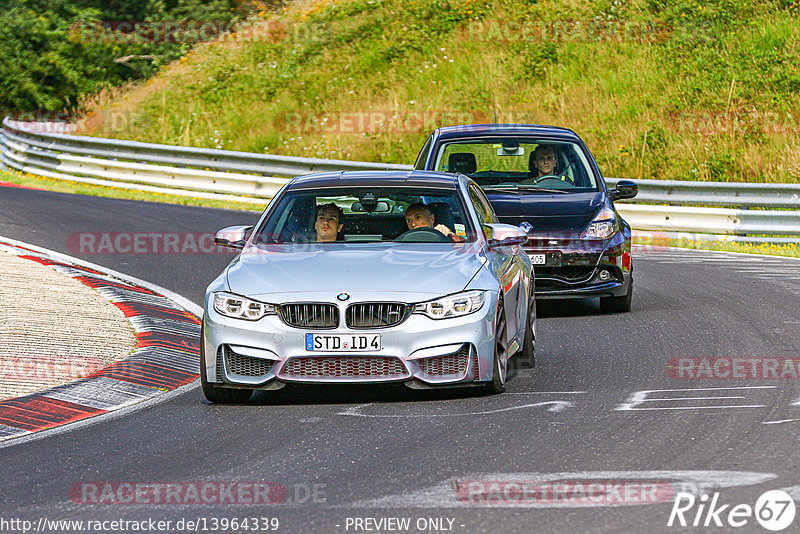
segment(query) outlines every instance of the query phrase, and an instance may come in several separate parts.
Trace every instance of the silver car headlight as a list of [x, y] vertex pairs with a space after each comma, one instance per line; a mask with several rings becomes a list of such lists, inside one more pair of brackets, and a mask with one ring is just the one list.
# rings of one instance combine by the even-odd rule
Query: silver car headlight
[[275, 315], [277, 312], [275, 305], [255, 301], [233, 294], [221, 292], [214, 294], [214, 307], [217, 312], [228, 317], [253, 321], [258, 320], [267, 315]]
[[485, 291], [469, 291], [430, 301], [414, 304], [413, 313], [423, 314], [432, 319], [443, 319], [464, 316], [476, 312], [482, 308], [485, 300]]
[[616, 233], [618, 229], [616, 214], [609, 208], [605, 206], [597, 215], [590, 224], [583, 232], [580, 237], [582, 239], [607, 239]]

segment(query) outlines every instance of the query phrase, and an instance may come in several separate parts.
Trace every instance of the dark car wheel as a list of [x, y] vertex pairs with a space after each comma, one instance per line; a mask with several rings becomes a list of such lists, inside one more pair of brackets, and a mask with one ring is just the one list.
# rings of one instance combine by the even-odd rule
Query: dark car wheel
[[495, 332], [495, 344], [492, 380], [486, 386], [487, 393], [492, 394], [497, 394], [505, 391], [506, 376], [508, 363], [507, 344], [507, 325], [505, 315], [503, 299], [501, 294], [499, 299]]
[[629, 280], [629, 285], [627, 293], [620, 297], [600, 297], [600, 311], [606, 313], [614, 313], [627, 312], [631, 311], [633, 286], [632, 274]]
[[200, 369], [201, 387], [204, 395], [207, 400], [213, 403], [241, 403], [246, 402], [252, 395], [252, 390], [242, 389], [220, 388], [209, 383], [207, 379], [205, 361], [204, 344], [201, 336], [200, 349]]

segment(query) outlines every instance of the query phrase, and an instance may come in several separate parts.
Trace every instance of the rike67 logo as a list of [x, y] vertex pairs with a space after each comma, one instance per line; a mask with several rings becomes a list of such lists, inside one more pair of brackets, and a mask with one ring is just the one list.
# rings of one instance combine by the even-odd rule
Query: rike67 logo
[[718, 491], [711, 496], [704, 494], [697, 498], [692, 494], [681, 492], [676, 495], [667, 526], [723, 527], [739, 528], [750, 524], [754, 518], [762, 528], [772, 531], [781, 531], [792, 525], [796, 512], [795, 502], [789, 494], [781, 490], [770, 490], [761, 495], [757, 500], [754, 507], [748, 504], [720, 504]]

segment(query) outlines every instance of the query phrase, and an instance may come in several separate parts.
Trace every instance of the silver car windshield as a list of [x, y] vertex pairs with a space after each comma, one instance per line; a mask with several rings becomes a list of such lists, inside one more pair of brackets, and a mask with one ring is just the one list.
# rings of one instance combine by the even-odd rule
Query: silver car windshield
[[577, 143], [530, 138], [505, 137], [499, 138], [470, 139], [443, 143], [437, 155], [434, 170], [449, 172], [459, 172], [471, 177], [486, 190], [499, 189], [511, 191], [553, 193], [580, 193], [598, 190], [598, 181], [583, 150]]
[[456, 190], [397, 187], [354, 187], [345, 188], [287, 191], [254, 235], [253, 244], [349, 242], [383, 242], [394, 241], [436, 243], [470, 242], [476, 239], [475, 231], [466, 212], [462, 198]]

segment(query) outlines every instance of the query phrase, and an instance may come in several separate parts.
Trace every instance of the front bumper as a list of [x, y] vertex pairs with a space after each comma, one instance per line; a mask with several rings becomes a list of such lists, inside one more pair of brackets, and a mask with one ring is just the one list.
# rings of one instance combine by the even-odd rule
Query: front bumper
[[[227, 387], [270, 390], [280, 388], [287, 383], [353, 383], [360, 384], [405, 383], [412, 387], [433, 387], [453, 385], [470, 385], [491, 379], [494, 353], [494, 335], [497, 295], [488, 291], [483, 307], [477, 312], [460, 318], [433, 320], [423, 315], [413, 314], [400, 324], [389, 328], [365, 329], [350, 329], [344, 326], [325, 330], [296, 328], [286, 324], [277, 316], [267, 316], [254, 322], [224, 317], [214, 310], [211, 293], [206, 298], [203, 335], [205, 372], [209, 383]], [[373, 352], [323, 352], [306, 350], [306, 333], [323, 334], [381, 334], [381, 349]], [[345, 306], [337, 304], [343, 315]]]
[[631, 282], [630, 236], [622, 232], [618, 232], [608, 240], [582, 240], [569, 236], [532, 236], [525, 248], [526, 253], [532, 258], [536, 255], [545, 255], [545, 265], [534, 265], [535, 283], [535, 294], [537, 298], [578, 298], [600, 296], [613, 296], [617, 297], [625, 295]]

